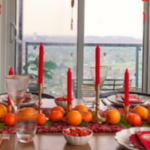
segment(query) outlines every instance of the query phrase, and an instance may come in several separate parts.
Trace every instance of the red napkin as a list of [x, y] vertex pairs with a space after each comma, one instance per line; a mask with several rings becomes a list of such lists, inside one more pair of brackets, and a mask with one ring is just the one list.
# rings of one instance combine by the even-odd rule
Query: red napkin
[[137, 131], [136, 134], [142, 143], [146, 148], [148, 150], [150, 150], [150, 131]]
[[[129, 96], [129, 103], [143, 103], [138, 97], [134, 96]], [[122, 99], [125, 100], [125, 98], [126, 97], [122, 96]]]

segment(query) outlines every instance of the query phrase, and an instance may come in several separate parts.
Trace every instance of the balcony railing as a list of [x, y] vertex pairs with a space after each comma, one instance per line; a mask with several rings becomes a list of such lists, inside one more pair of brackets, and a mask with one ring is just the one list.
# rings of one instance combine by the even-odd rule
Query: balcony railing
[[[134, 62], [135, 66], [134, 72], [135, 74], [135, 85], [133, 86], [139, 87], [139, 81], [141, 82], [139, 78], [139, 62], [141, 63], [142, 61], [140, 57], [139, 59], [139, 51], [143, 50], [142, 49], [142, 44], [116, 44], [104, 43], [100, 43], [101, 51], [102, 52], [104, 57], [108, 55], [110, 53], [110, 49], [113, 48], [113, 53], [118, 53], [114, 51], [116, 50], [114, 49], [121, 48], [131, 49], [131, 51], [135, 50], [132, 62]], [[62, 53], [66, 53], [67, 56], [69, 54], [70, 56], [75, 55], [73, 54], [78, 52], [76, 51], [71, 51], [72, 47], [73, 49], [77, 49], [77, 44], [75, 43], [48, 43], [44, 42], [43, 45], [49, 47], [53, 47], [53, 53], [55, 52], [55, 55], [57, 55], [57, 50], [54, 50], [57, 46], [58, 47], [61, 49]], [[40, 43], [38, 42], [25, 42], [23, 47], [25, 47], [23, 51], [22, 50], [18, 50], [18, 56], [25, 56], [24, 63], [25, 64], [30, 61], [31, 61], [28, 57], [29, 51], [31, 51], [31, 49], [36, 51], [38, 56], [38, 52]], [[22, 74], [23, 73], [29, 73], [28, 69], [24, 70], [22, 69], [23, 67], [23, 63], [18, 63], [17, 69], [18, 67], [18, 73]], [[91, 48], [94, 50], [96, 44], [92, 43], [87, 43], [83, 45], [85, 46], [83, 47], [88, 48], [86, 47]], [[67, 48], [65, 47], [69, 47], [70, 49], [69, 51], [65, 49]], [[103, 50], [104, 48], [108, 48], [104, 50]], [[74, 62], [75, 64], [76, 67], [76, 62]], [[83, 50], [86, 51], [86, 49]], [[51, 50], [48, 51], [51, 52]], [[126, 52], [129, 53], [129, 51]], [[76, 78], [76, 77], [77, 76], [73, 77]], [[57, 60], [56, 61], [57, 63]]]

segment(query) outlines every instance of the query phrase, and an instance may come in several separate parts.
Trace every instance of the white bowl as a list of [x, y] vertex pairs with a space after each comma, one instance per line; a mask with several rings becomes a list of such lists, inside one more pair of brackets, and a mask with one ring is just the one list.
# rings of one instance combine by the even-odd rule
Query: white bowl
[[60, 106], [64, 108], [67, 108], [67, 101], [61, 101], [54, 99], [54, 100], [56, 104], [56, 105]]
[[87, 136], [77, 137], [73, 136], [69, 136], [64, 133], [64, 130], [63, 133], [64, 137], [68, 143], [72, 144], [73, 145], [83, 145], [87, 143], [91, 138], [93, 134], [93, 133], [94, 132], [89, 129], [86, 130], [90, 130], [91, 134]]

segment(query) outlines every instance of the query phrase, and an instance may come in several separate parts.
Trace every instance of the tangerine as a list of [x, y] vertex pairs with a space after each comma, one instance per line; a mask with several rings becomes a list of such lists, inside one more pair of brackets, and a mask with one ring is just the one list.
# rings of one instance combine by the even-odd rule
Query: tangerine
[[0, 104], [0, 112], [1, 116], [0, 114], [0, 119], [4, 119], [3, 118], [6, 114], [7, 113], [7, 109], [4, 105]]
[[137, 106], [133, 109], [133, 113], [137, 114], [142, 118], [140, 119], [146, 120], [148, 116], [148, 111], [145, 107], [141, 106]]
[[9, 126], [13, 126], [15, 123], [15, 118], [14, 114], [11, 113], [7, 113], [4, 117], [3, 122], [4, 120], [5, 125]]
[[82, 118], [82, 120], [86, 120], [84, 121], [89, 122], [92, 120], [92, 116], [91, 112], [81, 112]]
[[73, 109], [80, 112], [88, 112], [88, 108], [85, 106], [81, 104], [78, 105]]
[[66, 115], [65, 119], [66, 123], [70, 125], [77, 126], [82, 122], [82, 116], [79, 112], [74, 110], [75, 111], [71, 111]]
[[51, 112], [54, 111], [60, 111], [64, 117], [65, 112], [63, 108], [59, 106], [56, 106], [52, 108]]
[[120, 112], [116, 109], [111, 109], [107, 111], [105, 116], [106, 118], [106, 122], [110, 124], [116, 124], [120, 121], [121, 117]]
[[44, 125], [46, 121], [46, 116], [44, 114], [40, 113], [38, 115], [38, 125]]
[[57, 122], [62, 121], [63, 118], [63, 114], [59, 111], [52, 111], [49, 115], [49, 120], [53, 122]]
[[27, 121], [31, 120], [32, 121], [36, 121], [38, 117], [37, 110], [36, 110], [33, 108], [24, 108], [20, 109], [17, 113], [16, 111], [16, 115], [17, 121], [22, 120]]
[[134, 126], [140, 125], [141, 123], [141, 117], [137, 114], [133, 113], [129, 113], [126, 118], [128, 123], [129, 123]]

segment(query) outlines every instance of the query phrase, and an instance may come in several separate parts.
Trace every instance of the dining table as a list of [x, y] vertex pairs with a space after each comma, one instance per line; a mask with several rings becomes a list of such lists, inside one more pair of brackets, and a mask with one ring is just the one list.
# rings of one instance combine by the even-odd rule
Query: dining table
[[[4, 139], [0, 147], [0, 150], [125, 150], [125, 148], [124, 148], [118, 144], [114, 137], [115, 135], [115, 133], [93, 133], [93, 137], [91, 138], [87, 144], [79, 146], [75, 146], [68, 143], [67, 142], [64, 137], [62, 133], [37, 133], [34, 138], [32, 142], [28, 143], [20, 143], [17, 138], [15, 133], [11, 133], [9, 137], [9, 139]], [[54, 98], [55, 97], [44, 94], [43, 93], [42, 100], [42, 107], [45, 108], [49, 107], [51, 108], [57, 105], [55, 103], [54, 101]], [[82, 104], [82, 100], [80, 99], [74, 99], [73, 102], [73, 107], [77, 105], [78, 104]], [[107, 96], [118, 93], [118, 92], [111, 92], [109, 93], [105, 93], [100, 95], [101, 98], [107, 97]], [[31, 107], [37, 107], [37, 104], [36, 104]], [[132, 92], [130, 93], [134, 93], [136, 92]], [[119, 92], [119, 93], [123, 93], [121, 92]]]

